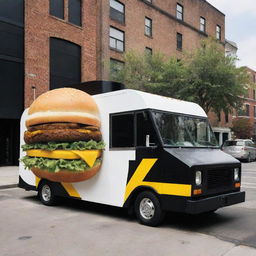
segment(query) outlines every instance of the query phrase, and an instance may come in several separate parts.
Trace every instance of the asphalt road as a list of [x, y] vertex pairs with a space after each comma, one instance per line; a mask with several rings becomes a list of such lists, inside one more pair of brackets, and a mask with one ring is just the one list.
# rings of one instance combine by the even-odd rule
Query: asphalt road
[[243, 163], [243, 173], [242, 188], [247, 194], [245, 203], [221, 209], [212, 215], [196, 217], [178, 214], [168, 214], [162, 226], [158, 228], [147, 227], [137, 224], [136, 218], [130, 218], [123, 209], [93, 204], [68, 199], [57, 207], [47, 207], [41, 204], [37, 198], [35, 192], [27, 192], [18, 188], [0, 190], [0, 256], [45, 255], [62, 255], [119, 255], [164, 255], [217, 256], [222, 255], [233, 256], [242, 255], [251, 256], [256, 255], [256, 250], [249, 249], [251, 253], [240, 252], [239, 250], [249, 247], [256, 248], [256, 227], [255, 223], [256, 211], [256, 162], [251, 163]]

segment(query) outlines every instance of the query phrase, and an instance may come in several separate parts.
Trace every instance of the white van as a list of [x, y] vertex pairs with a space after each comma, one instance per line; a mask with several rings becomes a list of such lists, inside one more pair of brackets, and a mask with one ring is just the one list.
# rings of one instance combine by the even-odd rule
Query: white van
[[[220, 150], [208, 121], [207, 116], [203, 109], [197, 104], [128, 89], [104, 93], [93, 96], [99, 108], [102, 124], [101, 130], [106, 146], [104, 153], [102, 166], [100, 172], [91, 179], [75, 183], [59, 183], [37, 178], [32, 172], [25, 169], [21, 162], [19, 169], [19, 187], [29, 190], [38, 190], [42, 202], [47, 205], [52, 204], [57, 197], [70, 197], [97, 203], [126, 208], [135, 210], [137, 217], [142, 224], [153, 226], [158, 225], [167, 211], [181, 212], [193, 214], [214, 211], [221, 207], [228, 206], [245, 201], [245, 192], [240, 192], [241, 178], [241, 165], [239, 161]], [[21, 120], [21, 145], [24, 145], [23, 136], [25, 129], [25, 122], [28, 110], [24, 110]], [[20, 158], [26, 155], [21, 149]]]

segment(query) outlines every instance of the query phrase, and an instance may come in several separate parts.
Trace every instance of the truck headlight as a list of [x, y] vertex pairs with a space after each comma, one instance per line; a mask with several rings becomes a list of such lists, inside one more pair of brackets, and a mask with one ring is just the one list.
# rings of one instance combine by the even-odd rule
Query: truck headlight
[[239, 181], [239, 168], [234, 168], [234, 179], [235, 181]]
[[201, 186], [202, 180], [202, 175], [201, 171], [196, 171], [195, 176], [195, 184], [199, 186], [200, 184]]

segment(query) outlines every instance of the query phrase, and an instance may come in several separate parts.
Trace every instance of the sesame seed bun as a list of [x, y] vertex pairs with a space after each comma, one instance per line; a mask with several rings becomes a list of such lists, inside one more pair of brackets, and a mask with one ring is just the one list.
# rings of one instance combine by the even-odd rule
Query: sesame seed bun
[[88, 94], [80, 90], [75, 89], [71, 88], [61, 88], [59, 89], [51, 90], [39, 96], [31, 105], [28, 112], [28, 117], [26, 121], [26, 126], [28, 127], [34, 125], [46, 123], [61, 122], [68, 122], [79, 123], [88, 125], [92, 125], [98, 127], [100, 126], [99, 111], [96, 103], [92, 97]]

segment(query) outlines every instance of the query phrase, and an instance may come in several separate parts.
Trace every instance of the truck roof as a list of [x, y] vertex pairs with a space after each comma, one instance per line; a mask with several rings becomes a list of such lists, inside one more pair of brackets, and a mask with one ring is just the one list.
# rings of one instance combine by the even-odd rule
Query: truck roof
[[136, 90], [128, 89], [118, 91], [110, 92], [93, 96], [97, 102], [100, 106], [108, 109], [109, 113], [113, 113], [129, 111], [143, 109], [153, 109], [171, 112], [184, 114], [203, 117], [207, 117], [205, 111], [197, 104], [192, 102], [184, 101], [172, 98], [157, 95]]

